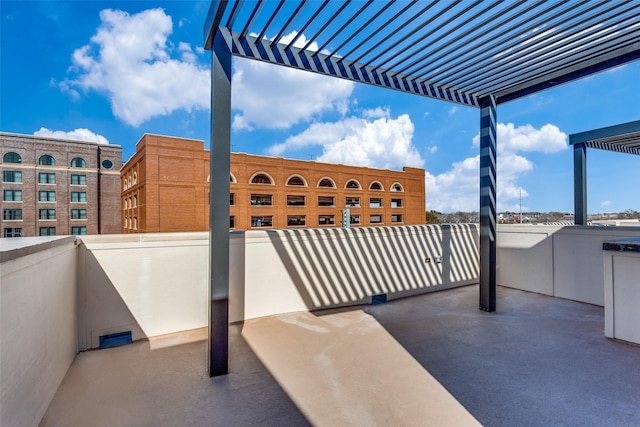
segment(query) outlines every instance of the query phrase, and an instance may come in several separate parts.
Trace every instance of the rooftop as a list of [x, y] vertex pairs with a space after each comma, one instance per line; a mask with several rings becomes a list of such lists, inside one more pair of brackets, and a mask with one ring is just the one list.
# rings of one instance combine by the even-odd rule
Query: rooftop
[[640, 348], [603, 337], [603, 307], [499, 287], [497, 313], [490, 314], [477, 311], [478, 286], [474, 285], [391, 301], [385, 304], [265, 317], [232, 326], [229, 376], [208, 378], [205, 339], [194, 332], [181, 344], [152, 340], [112, 349], [79, 353], [42, 420], [41, 426], [85, 425], [156, 426], [268, 425], [474, 425], [476, 421], [487, 426], [596, 425], [632, 426], [640, 423]]

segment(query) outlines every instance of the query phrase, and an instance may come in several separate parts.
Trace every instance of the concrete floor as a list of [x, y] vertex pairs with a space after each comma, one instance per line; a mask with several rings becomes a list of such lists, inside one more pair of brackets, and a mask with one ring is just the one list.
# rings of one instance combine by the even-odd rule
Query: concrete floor
[[603, 308], [504, 288], [498, 288], [498, 312], [489, 314], [477, 310], [478, 287], [471, 286], [389, 302], [385, 304], [314, 313], [298, 313], [253, 320], [232, 328], [230, 343], [230, 375], [211, 379], [206, 374], [206, 343], [196, 339], [173, 338], [78, 354], [43, 419], [41, 426], [117, 426], [384, 425], [477, 425], [477, 421], [487, 426], [640, 426], [640, 347], [604, 339]]

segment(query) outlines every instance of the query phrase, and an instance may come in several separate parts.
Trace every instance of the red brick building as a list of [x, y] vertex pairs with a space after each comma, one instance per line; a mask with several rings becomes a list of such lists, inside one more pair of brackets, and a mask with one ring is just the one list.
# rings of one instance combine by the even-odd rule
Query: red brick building
[[19, 237], [53, 235], [74, 235], [119, 233], [121, 229], [120, 219], [118, 215], [120, 194], [119, 186], [122, 149], [116, 145], [0, 132], [2, 188], [2, 215], [0, 219], [1, 237]]
[[[350, 226], [425, 224], [425, 175], [423, 169], [406, 167], [401, 171], [395, 171], [244, 154], [231, 153], [230, 200], [230, 229], [343, 227], [343, 214], [347, 208]], [[122, 203], [122, 232], [129, 233], [188, 231], [208, 231], [209, 150], [204, 150], [204, 141], [145, 134], [136, 146], [136, 153], [123, 167], [121, 173]]]

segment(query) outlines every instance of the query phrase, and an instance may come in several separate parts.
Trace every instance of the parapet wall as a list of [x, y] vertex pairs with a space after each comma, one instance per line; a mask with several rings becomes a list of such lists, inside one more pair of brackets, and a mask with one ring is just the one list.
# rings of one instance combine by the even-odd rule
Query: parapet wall
[[497, 283], [500, 285], [596, 305], [604, 306], [604, 266], [602, 246], [603, 241], [631, 237], [640, 237], [640, 228], [636, 227], [557, 226], [523, 225], [502, 225], [498, 227], [497, 244]]
[[28, 237], [19, 239], [0, 239], [0, 349], [0, 426], [33, 426], [38, 425], [57, 389], [77, 353], [76, 336], [76, 237]]
[[[478, 280], [478, 258], [477, 229], [473, 224], [447, 227], [431, 226], [378, 227], [344, 229], [310, 229], [290, 231], [259, 231], [233, 232], [230, 236], [230, 322], [270, 315], [366, 303], [375, 295], [384, 294], [389, 299], [474, 283]], [[78, 344], [80, 350], [98, 347], [100, 336], [123, 331], [131, 331], [133, 340], [208, 326], [208, 275], [209, 233], [202, 232], [83, 237], [78, 256], [79, 264]]]

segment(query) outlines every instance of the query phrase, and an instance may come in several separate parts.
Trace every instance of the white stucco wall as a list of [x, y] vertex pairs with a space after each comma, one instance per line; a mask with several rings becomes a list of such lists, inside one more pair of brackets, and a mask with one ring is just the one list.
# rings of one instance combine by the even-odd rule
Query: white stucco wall
[[80, 350], [99, 347], [99, 336], [118, 332], [131, 331], [133, 340], [204, 327], [208, 325], [208, 256], [209, 250], [208, 233], [165, 233], [158, 234], [83, 236], [79, 251], [78, 281], [79, 287], [78, 315], [79, 321], [78, 341]]
[[[477, 229], [473, 226], [413, 226], [409, 227], [390, 227], [280, 231], [251, 231], [230, 233], [230, 302], [229, 317], [231, 322], [274, 314], [340, 306], [368, 302], [372, 295], [387, 294], [388, 299], [478, 282]], [[208, 326], [208, 233], [164, 233], [129, 236], [86, 236], [79, 248], [79, 300], [78, 305], [79, 327], [78, 340], [80, 349], [97, 348], [100, 335], [131, 330], [133, 340]], [[442, 264], [435, 261], [438, 256], [443, 258]]]
[[628, 237], [640, 237], [640, 229], [635, 227], [555, 226], [525, 225], [500, 225], [498, 229], [497, 242], [497, 284], [596, 305], [604, 306], [604, 268], [602, 258], [602, 245], [604, 241]]
[[[386, 294], [389, 299], [476, 283], [478, 279], [478, 248], [477, 227], [469, 225], [445, 226], [374, 227], [343, 229], [321, 229], [250, 231], [245, 233], [244, 318], [252, 318], [281, 313], [367, 303], [373, 295]], [[436, 257], [442, 257], [442, 263], [436, 262]]]
[[0, 426], [37, 426], [64, 376], [77, 353], [75, 304], [76, 300], [76, 241], [74, 237], [34, 238], [0, 239], [0, 402]]

